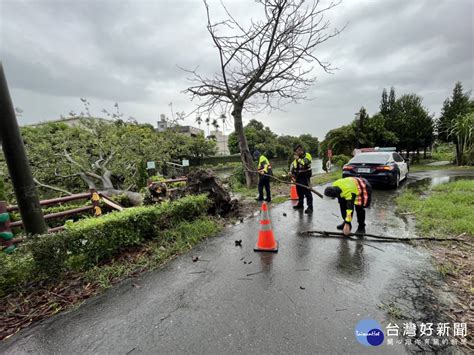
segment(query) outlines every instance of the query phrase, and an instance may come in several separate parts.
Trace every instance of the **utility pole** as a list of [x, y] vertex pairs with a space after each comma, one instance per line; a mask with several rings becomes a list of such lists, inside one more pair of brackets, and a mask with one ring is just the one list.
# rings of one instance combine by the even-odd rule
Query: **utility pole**
[[47, 228], [40, 205], [35, 185], [25, 150], [9, 92], [7, 83], [2, 64], [0, 61], [0, 139], [8, 168], [12, 181], [17, 201], [25, 230], [29, 234], [41, 234], [47, 232]]

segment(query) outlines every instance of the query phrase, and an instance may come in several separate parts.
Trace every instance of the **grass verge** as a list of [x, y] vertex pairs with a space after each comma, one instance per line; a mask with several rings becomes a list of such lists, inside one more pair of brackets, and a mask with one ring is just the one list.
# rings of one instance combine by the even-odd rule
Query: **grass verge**
[[467, 179], [436, 186], [430, 191], [429, 195], [424, 198], [420, 198], [420, 195], [412, 191], [407, 190], [396, 199], [398, 213], [412, 213], [416, 218], [416, 224], [419, 231], [424, 235], [428, 234], [441, 237], [464, 233], [474, 237], [474, 180]]
[[447, 165], [439, 166], [435, 166], [423, 164], [411, 164], [409, 168], [410, 173], [411, 172], [427, 171], [440, 170], [456, 170], [469, 171], [474, 170], [474, 166], [459, 166], [451, 164]]
[[105, 265], [95, 267], [85, 272], [85, 280], [89, 282], [97, 282], [102, 290], [110, 287], [118, 281], [142, 271], [155, 269], [174, 256], [181, 254], [189, 250], [200, 241], [208, 237], [216, 235], [222, 229], [222, 225], [211, 219], [207, 217], [190, 222], [182, 222], [174, 228], [164, 231], [161, 241], [153, 241], [142, 247], [137, 249], [133, 249], [123, 254]]
[[[443, 311], [450, 318], [459, 323], [469, 323], [474, 317], [474, 310], [469, 305], [474, 295], [474, 289], [472, 285], [472, 271], [474, 267], [474, 261], [472, 257], [474, 250], [474, 180], [463, 179], [453, 182], [436, 186], [424, 195], [408, 190], [401, 194], [396, 200], [398, 212], [410, 214], [415, 217], [416, 227], [422, 235], [429, 235], [444, 238], [451, 236], [457, 236], [467, 242], [461, 243], [446, 242], [426, 244], [434, 259], [434, 264], [452, 292], [457, 296], [457, 300], [452, 302], [451, 306]], [[467, 347], [474, 348], [474, 338], [472, 334], [467, 334]]]
[[341, 170], [337, 170], [329, 173], [323, 173], [317, 174], [311, 178], [312, 185], [322, 185], [333, 181], [338, 179], [342, 177], [342, 172]]

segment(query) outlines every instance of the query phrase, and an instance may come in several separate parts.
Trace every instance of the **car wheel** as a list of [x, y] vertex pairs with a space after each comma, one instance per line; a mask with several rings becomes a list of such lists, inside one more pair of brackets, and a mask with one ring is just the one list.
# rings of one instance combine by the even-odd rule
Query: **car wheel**
[[396, 189], [397, 188], [399, 187], [400, 183], [400, 173], [398, 170], [396, 177], [396, 178], [393, 184], [392, 183], [392, 188]]

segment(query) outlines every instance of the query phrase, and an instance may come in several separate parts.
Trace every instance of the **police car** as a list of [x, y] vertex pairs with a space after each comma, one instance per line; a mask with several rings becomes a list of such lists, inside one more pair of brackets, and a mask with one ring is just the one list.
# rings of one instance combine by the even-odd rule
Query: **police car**
[[372, 184], [388, 185], [395, 188], [399, 186], [400, 182], [408, 177], [409, 169], [408, 163], [396, 152], [396, 148], [389, 147], [385, 148], [367, 148], [354, 150], [354, 157], [348, 163], [343, 166], [343, 177], [362, 177], [366, 179]]

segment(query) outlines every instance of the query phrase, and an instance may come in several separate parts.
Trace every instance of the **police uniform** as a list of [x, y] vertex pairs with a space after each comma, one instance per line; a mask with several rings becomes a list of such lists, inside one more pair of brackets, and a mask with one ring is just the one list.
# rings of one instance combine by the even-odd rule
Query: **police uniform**
[[366, 179], [357, 177], [349, 177], [336, 180], [331, 186], [341, 189], [339, 196], [337, 196], [342, 217], [346, 223], [351, 223], [353, 218], [353, 212], [355, 208], [357, 219], [359, 225], [359, 229], [365, 228], [365, 208], [370, 207], [372, 189], [371, 185]]
[[[271, 201], [270, 178], [269, 176], [259, 175], [258, 190], [259, 195], [258, 200], [263, 200], [263, 190], [265, 187], [266, 195], [266, 201], [269, 202]], [[259, 156], [258, 165], [258, 171], [263, 173], [267, 175], [272, 175], [272, 169], [269, 161], [263, 154]]]
[[[311, 164], [312, 160], [312, 157], [310, 153], [305, 153], [302, 158], [298, 158], [293, 161], [291, 165], [291, 172], [294, 177], [295, 175], [296, 183], [310, 187], [312, 172]], [[313, 209], [313, 199], [312, 194], [310, 190], [301, 186], [296, 185], [297, 192], [298, 196], [298, 203], [296, 208], [300, 207], [302, 208], [304, 204], [304, 198], [306, 197], [308, 207], [309, 211]]]

